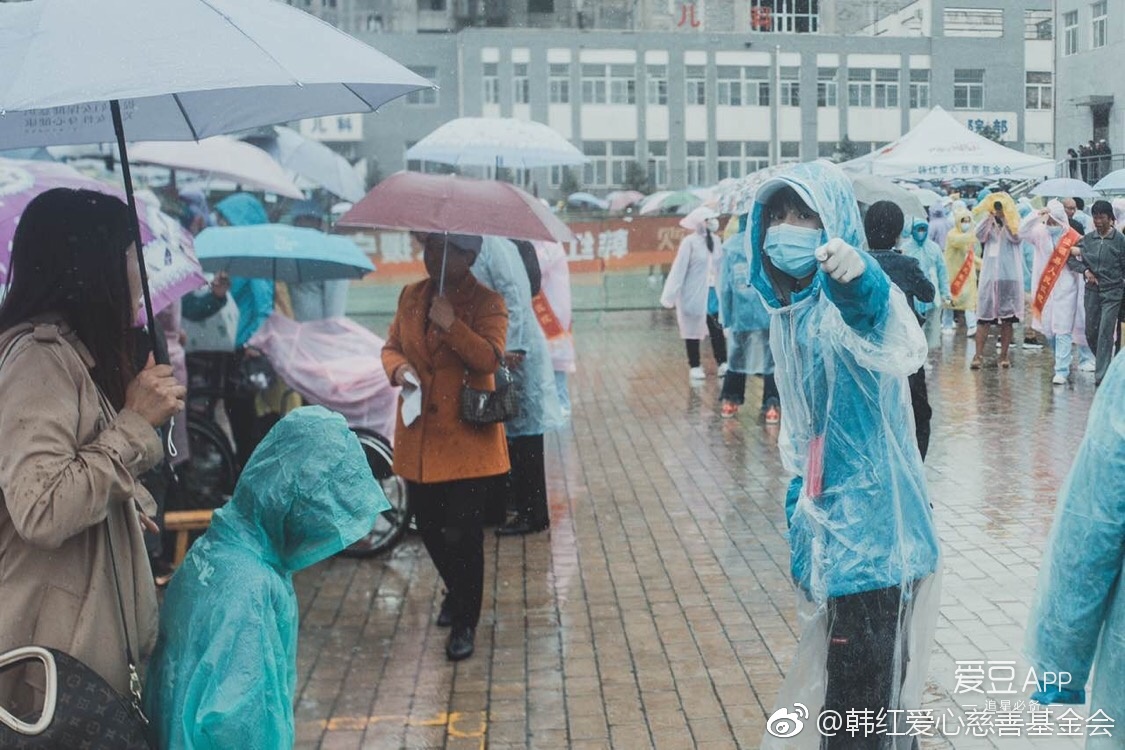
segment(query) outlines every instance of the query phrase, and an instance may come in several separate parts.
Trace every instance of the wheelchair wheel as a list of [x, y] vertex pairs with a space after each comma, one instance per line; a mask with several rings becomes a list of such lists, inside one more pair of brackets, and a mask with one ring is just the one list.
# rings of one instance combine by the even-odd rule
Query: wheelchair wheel
[[175, 510], [195, 510], [216, 509], [224, 505], [233, 492], [238, 476], [237, 462], [234, 452], [222, 430], [209, 420], [189, 417], [187, 425], [190, 459], [177, 468], [179, 485], [175, 493]]
[[410, 517], [408, 506], [405, 480], [393, 473], [393, 452], [388, 442], [376, 433], [361, 429], [353, 429], [359, 439], [374, 477], [381, 487], [391, 507], [379, 515], [370, 533], [340, 553], [344, 557], [363, 558], [372, 557], [394, 547], [407, 529]]

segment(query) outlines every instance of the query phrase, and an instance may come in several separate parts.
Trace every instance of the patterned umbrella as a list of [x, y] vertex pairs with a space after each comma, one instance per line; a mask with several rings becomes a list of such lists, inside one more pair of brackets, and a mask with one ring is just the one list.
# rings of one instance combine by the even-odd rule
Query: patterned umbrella
[[[176, 220], [162, 213], [156, 195], [142, 191], [137, 193], [141, 232], [154, 312], [164, 309], [179, 300], [181, 296], [206, 284], [193, 250], [191, 237]], [[54, 188], [87, 189], [125, 199], [124, 192], [116, 187], [87, 177], [68, 166], [55, 162], [0, 159], [0, 283], [7, 283], [13, 238], [18, 221], [26, 207], [35, 196]], [[145, 321], [143, 308], [140, 312], [138, 323]]]

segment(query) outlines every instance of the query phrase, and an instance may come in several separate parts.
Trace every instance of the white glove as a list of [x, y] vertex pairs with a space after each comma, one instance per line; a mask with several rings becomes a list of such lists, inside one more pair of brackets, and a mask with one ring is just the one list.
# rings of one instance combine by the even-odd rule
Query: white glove
[[842, 283], [849, 283], [863, 274], [866, 268], [866, 264], [858, 251], [840, 238], [832, 238], [824, 245], [818, 248], [814, 254], [823, 271], [836, 281]]

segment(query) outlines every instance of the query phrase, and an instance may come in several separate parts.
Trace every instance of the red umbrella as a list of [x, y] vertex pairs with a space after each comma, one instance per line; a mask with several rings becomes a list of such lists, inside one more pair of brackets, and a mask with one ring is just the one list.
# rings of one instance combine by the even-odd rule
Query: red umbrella
[[478, 180], [448, 175], [436, 175], [413, 172], [398, 172], [380, 183], [341, 218], [336, 226], [395, 229], [477, 235], [489, 235], [515, 239], [537, 241], [570, 242], [573, 238], [571, 231], [540, 202], [528, 193], [508, 183]]

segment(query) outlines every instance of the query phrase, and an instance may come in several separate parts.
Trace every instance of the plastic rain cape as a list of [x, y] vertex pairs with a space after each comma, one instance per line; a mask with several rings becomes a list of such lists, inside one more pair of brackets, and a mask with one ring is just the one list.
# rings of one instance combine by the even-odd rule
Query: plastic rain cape
[[350, 432], [343, 417], [317, 406], [294, 410], [273, 428], [251, 456], [231, 500], [215, 513], [209, 530], [196, 542], [168, 588], [163, 607], [159, 637], [146, 680], [144, 703], [158, 747], [168, 750], [229, 750], [241, 748], [291, 748], [295, 740], [293, 701], [295, 696], [298, 610], [291, 574], [334, 555], [370, 531], [378, 513], [391, 507], [372, 474], [356, 436]]
[[[919, 708], [939, 604], [939, 550], [917, 445], [906, 377], [923, 365], [927, 343], [905, 298], [865, 252], [866, 271], [849, 285], [839, 284], [818, 270], [809, 288], [793, 294], [789, 305], [781, 303], [763, 263], [764, 206], [756, 203], [751, 218], [751, 279], [772, 314], [771, 343], [782, 407], [780, 447], [785, 468], [796, 475], [786, 499], [792, 572], [797, 591], [801, 641], [773, 712], [794, 711], [798, 702], [807, 709], [802, 732], [781, 739], [766, 731], [762, 748], [817, 748], [821, 740], [815, 723], [823, 708], [841, 711], [848, 700], [854, 708], [901, 709]], [[820, 216], [829, 238], [839, 237], [858, 249], [863, 244], [860, 215], [848, 179], [835, 167], [822, 161], [797, 166], [783, 176]], [[853, 603], [866, 601], [877, 597], [883, 610], [873, 637], [860, 636], [864, 618], [856, 619]], [[847, 684], [864, 671], [879, 675], [864, 684]], [[872, 691], [882, 694], [878, 701], [861, 696]], [[829, 645], [829, 637], [849, 642]]]
[[1125, 400], [1125, 358], [1119, 357], [1112, 363], [1091, 407], [1086, 432], [1070, 472], [1060, 492], [1027, 632], [1026, 654], [1040, 676], [1046, 670], [1070, 674], [1072, 690], [1084, 690], [1096, 660], [1090, 715], [1100, 710], [1114, 720], [1113, 738], [1088, 737], [1086, 748], [1121, 748], [1125, 711], [1125, 491], [1125, 414], [1120, 407]]

